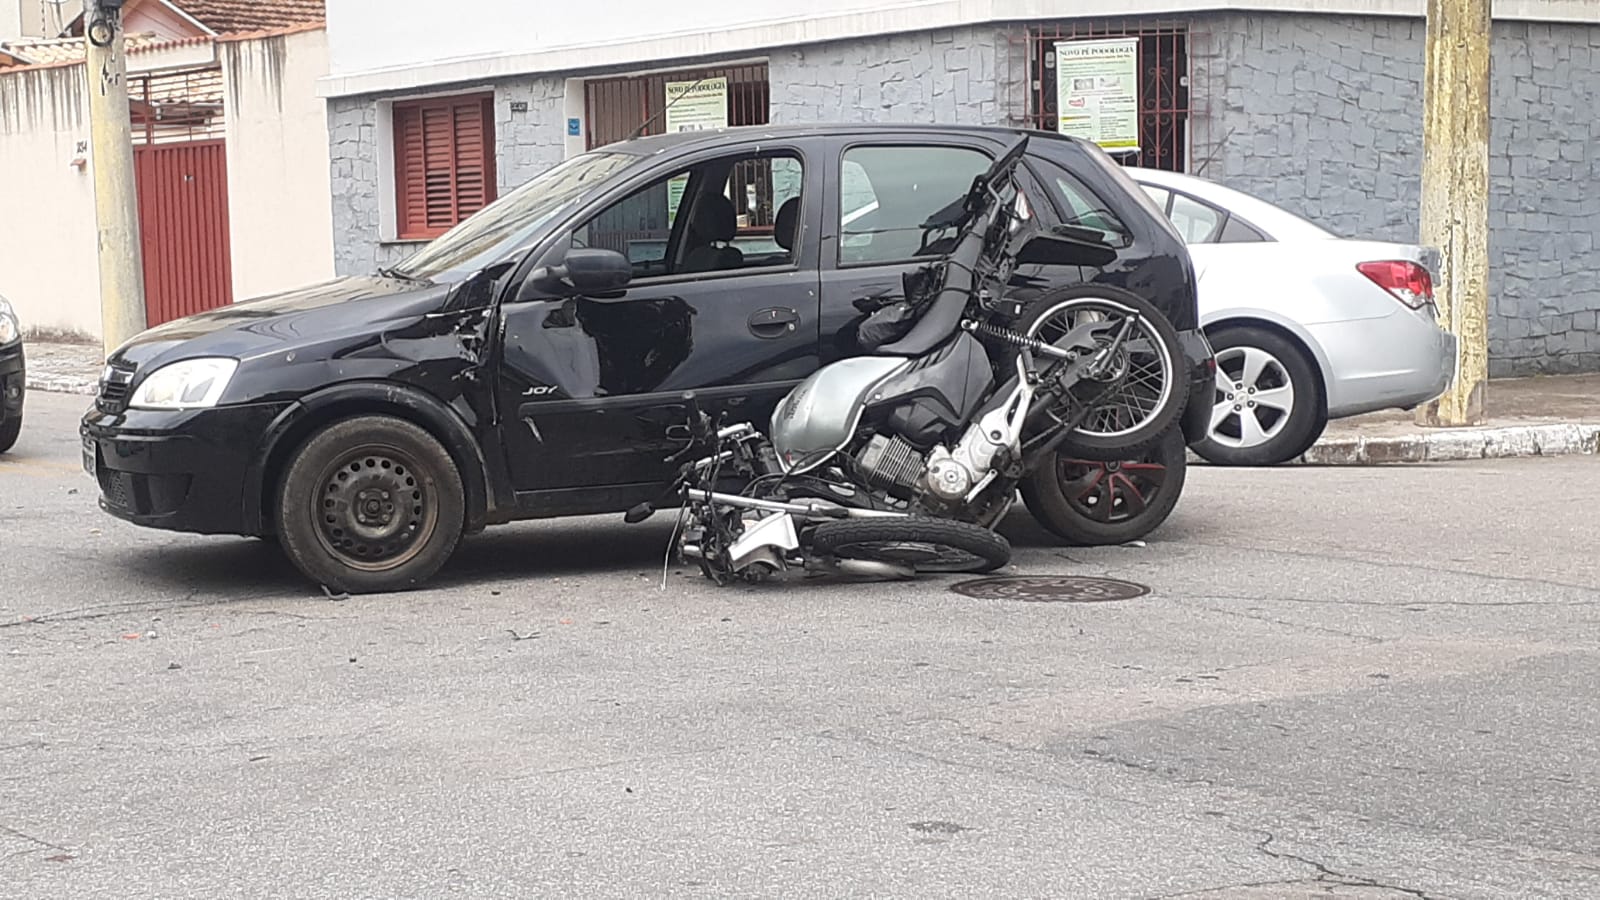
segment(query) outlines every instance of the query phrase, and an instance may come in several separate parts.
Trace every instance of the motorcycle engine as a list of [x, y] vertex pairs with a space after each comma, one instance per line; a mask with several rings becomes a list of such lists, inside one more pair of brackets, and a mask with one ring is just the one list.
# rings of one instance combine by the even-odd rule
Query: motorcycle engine
[[975, 483], [972, 470], [943, 447], [936, 447], [926, 458], [902, 438], [879, 434], [873, 436], [857, 456], [857, 463], [870, 484], [908, 498], [922, 488], [945, 500], [962, 500]]
[[876, 486], [900, 493], [914, 491], [925, 469], [924, 459], [912, 446], [901, 438], [876, 434], [869, 439], [866, 445], [857, 456], [856, 461], [869, 482]]

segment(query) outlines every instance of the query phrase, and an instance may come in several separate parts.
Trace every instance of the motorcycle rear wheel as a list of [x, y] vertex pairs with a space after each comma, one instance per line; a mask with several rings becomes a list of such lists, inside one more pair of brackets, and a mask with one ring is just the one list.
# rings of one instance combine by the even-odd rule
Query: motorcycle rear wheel
[[1137, 351], [1123, 351], [1127, 375], [1112, 397], [1069, 434], [1059, 449], [1062, 454], [1097, 461], [1116, 461], [1134, 457], [1154, 445], [1181, 415], [1188, 401], [1189, 383], [1183, 369], [1184, 352], [1175, 328], [1153, 304], [1131, 292], [1111, 285], [1081, 284], [1049, 292], [1034, 300], [1016, 326], [1022, 333], [1049, 343], [1059, 339], [1087, 313], [1133, 315], [1138, 332], [1130, 339], [1141, 342]]
[[831, 521], [818, 525], [812, 533], [812, 550], [817, 554], [838, 559], [865, 560], [907, 566], [919, 572], [989, 572], [1006, 565], [1011, 559], [1011, 547], [1004, 537], [974, 524], [930, 517], [896, 516]]

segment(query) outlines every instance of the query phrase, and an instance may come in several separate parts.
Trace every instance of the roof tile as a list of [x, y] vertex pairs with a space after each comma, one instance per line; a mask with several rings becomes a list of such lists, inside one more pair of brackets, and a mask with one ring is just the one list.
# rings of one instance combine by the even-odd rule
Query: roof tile
[[262, 31], [321, 21], [325, 19], [325, 0], [171, 0], [174, 5], [219, 34]]

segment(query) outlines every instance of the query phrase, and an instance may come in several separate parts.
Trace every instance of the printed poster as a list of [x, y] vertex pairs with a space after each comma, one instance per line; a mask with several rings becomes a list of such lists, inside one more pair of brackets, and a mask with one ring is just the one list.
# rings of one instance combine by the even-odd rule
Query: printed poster
[[[690, 81], [669, 82], [665, 83], [665, 132], [670, 133], [716, 129], [728, 127], [728, 82], [726, 76]], [[675, 215], [687, 183], [687, 176], [681, 176], [668, 181], [668, 217], [669, 223]]]
[[1059, 133], [1092, 141], [1109, 151], [1124, 152], [1138, 150], [1138, 38], [1055, 42]]

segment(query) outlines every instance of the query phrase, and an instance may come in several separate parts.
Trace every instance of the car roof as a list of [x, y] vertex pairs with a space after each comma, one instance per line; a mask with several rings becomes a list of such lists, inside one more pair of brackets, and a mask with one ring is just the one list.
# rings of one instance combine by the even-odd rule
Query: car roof
[[1032, 141], [1051, 141], [1066, 144], [1077, 142], [1081, 139], [1052, 132], [1004, 126], [964, 125], [890, 122], [873, 124], [859, 123], [819, 123], [809, 124], [732, 126], [723, 128], [642, 136], [606, 145], [595, 149], [650, 155], [668, 150], [704, 144], [713, 144], [727, 139], [746, 140], [752, 137], [769, 137], [777, 139], [817, 136], [865, 136], [907, 134], [983, 136], [1002, 141], [1025, 135]]
[[1300, 239], [1326, 239], [1336, 237], [1333, 233], [1304, 218], [1261, 199], [1210, 180], [1182, 173], [1137, 167], [1127, 167], [1128, 174], [1136, 181], [1188, 193], [1238, 216], [1277, 240]]

